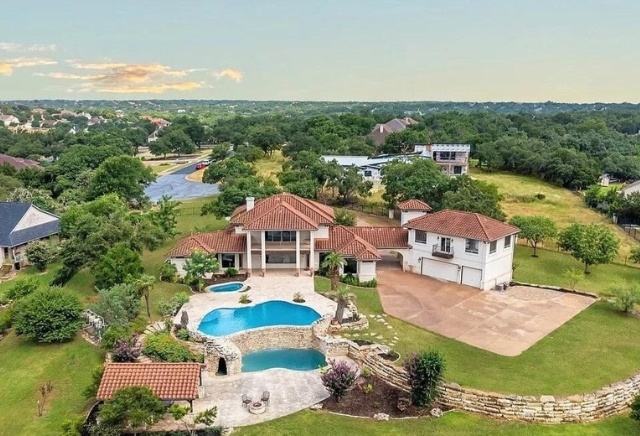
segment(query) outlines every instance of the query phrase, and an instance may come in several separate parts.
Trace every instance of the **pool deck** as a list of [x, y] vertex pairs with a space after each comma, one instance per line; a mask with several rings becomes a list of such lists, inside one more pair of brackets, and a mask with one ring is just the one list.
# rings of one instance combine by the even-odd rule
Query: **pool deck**
[[[251, 290], [245, 293], [235, 292], [205, 292], [191, 295], [189, 300], [182, 308], [174, 318], [174, 323], [179, 325], [182, 311], [187, 311], [189, 319], [188, 329], [196, 332], [202, 319], [211, 311], [218, 308], [229, 308], [246, 307], [270, 301], [277, 300], [292, 302], [294, 293], [300, 292], [305, 300], [302, 304], [313, 309], [322, 316], [335, 313], [336, 307], [335, 302], [315, 292], [313, 278], [309, 276], [292, 277], [288, 276], [252, 276], [244, 282], [245, 286], [250, 286]], [[248, 304], [242, 304], [238, 301], [241, 295], [248, 295], [252, 302]]]

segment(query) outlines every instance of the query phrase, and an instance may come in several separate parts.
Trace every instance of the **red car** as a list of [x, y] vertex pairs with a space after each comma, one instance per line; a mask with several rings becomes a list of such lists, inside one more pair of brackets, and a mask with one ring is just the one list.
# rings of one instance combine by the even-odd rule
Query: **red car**
[[204, 169], [207, 165], [203, 162], [199, 162], [196, 166], [195, 169], [198, 170]]

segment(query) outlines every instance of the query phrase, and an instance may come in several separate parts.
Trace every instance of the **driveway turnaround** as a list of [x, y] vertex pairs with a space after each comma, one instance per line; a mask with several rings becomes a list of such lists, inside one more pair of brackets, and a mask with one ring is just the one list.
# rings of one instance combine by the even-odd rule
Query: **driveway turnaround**
[[517, 356], [596, 301], [592, 297], [543, 289], [515, 286], [503, 291], [485, 291], [462, 285], [441, 281], [411, 273], [393, 270], [379, 270], [377, 275], [379, 293], [384, 310], [388, 314], [439, 334], [504, 356]]
[[185, 177], [195, 171], [196, 164], [194, 164], [160, 177], [152, 184], [145, 189], [145, 194], [154, 202], [160, 200], [163, 195], [171, 196], [175, 200], [185, 200], [211, 196], [220, 193], [217, 184], [212, 184], [190, 181]]

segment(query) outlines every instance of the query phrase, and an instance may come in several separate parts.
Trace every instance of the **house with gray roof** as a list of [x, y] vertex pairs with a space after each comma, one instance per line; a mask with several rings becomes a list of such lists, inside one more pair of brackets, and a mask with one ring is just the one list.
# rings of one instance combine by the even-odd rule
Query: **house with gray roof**
[[13, 264], [17, 269], [26, 264], [25, 246], [30, 242], [49, 238], [59, 233], [60, 225], [60, 220], [58, 216], [45, 211], [30, 203], [16, 202], [0, 202], [0, 264]]

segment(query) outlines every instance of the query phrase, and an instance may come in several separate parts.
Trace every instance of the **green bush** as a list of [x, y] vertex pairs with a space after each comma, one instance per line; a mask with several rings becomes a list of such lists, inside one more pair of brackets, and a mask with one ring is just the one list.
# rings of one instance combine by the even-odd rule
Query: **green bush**
[[174, 264], [167, 262], [162, 267], [160, 273], [160, 281], [169, 282], [175, 282], [177, 277], [177, 268]]
[[125, 324], [127, 325], [110, 326], [105, 330], [103, 334], [101, 343], [102, 347], [109, 351], [112, 350], [118, 340], [129, 338], [132, 334], [133, 330], [130, 324]]
[[358, 286], [359, 281], [357, 277], [350, 273], [341, 277], [340, 280], [341, 282], [351, 286]]
[[19, 300], [29, 295], [39, 289], [41, 285], [39, 281], [34, 277], [27, 278], [21, 278], [16, 280], [14, 285], [7, 291], [6, 295], [6, 299], [15, 301]]
[[157, 360], [167, 362], [195, 362], [199, 359], [192, 353], [188, 347], [177, 341], [167, 333], [156, 333], [145, 338], [145, 343], [143, 349], [143, 353], [148, 356]]
[[13, 319], [13, 313], [12, 309], [6, 309], [1, 311], [0, 312], [0, 334], [2, 334], [8, 330], [11, 327]]
[[239, 298], [239, 303], [242, 304], [247, 304], [251, 303], [252, 300], [250, 298], [248, 294], [244, 293], [245, 294], [241, 294]]
[[136, 318], [140, 312], [141, 304], [140, 296], [134, 285], [130, 284], [119, 284], [106, 289], [102, 289], [98, 291], [99, 296], [97, 301], [90, 306], [91, 310], [102, 317], [107, 325], [113, 326], [118, 325], [126, 325]]
[[185, 292], [181, 292], [173, 296], [170, 300], [164, 299], [160, 300], [158, 304], [159, 310], [163, 316], [172, 316], [176, 314], [179, 308], [183, 306], [189, 299], [189, 295]]
[[238, 270], [230, 267], [226, 269], [224, 275], [227, 277], [236, 277], [238, 274]]
[[439, 382], [442, 381], [445, 365], [443, 356], [438, 352], [434, 350], [430, 350], [419, 355], [415, 354], [406, 361], [404, 366], [408, 374], [412, 401], [414, 405], [426, 407], [430, 406], [436, 399], [438, 392], [437, 387]]
[[99, 419], [102, 424], [113, 427], [124, 427], [129, 425], [135, 428], [140, 426], [153, 424], [159, 421], [165, 413], [166, 408], [157, 396], [154, 395], [150, 388], [145, 387], [134, 386], [120, 389], [108, 400], [100, 407]]
[[185, 328], [181, 328], [177, 330], [175, 334], [177, 338], [182, 340], [187, 341], [190, 339], [190, 335], [188, 331], [189, 330], [183, 329]]
[[25, 251], [26, 256], [29, 262], [33, 265], [40, 271], [45, 271], [48, 265], [54, 261], [58, 253], [58, 248], [54, 246], [50, 243], [45, 241], [34, 241], [27, 244]]
[[77, 295], [68, 291], [56, 288], [46, 288], [33, 293], [18, 302], [15, 307], [14, 318], [14, 326], [17, 334], [21, 334], [30, 339], [39, 342], [58, 342], [72, 339], [82, 326], [81, 314], [83, 308]]
[[631, 412], [630, 417], [634, 420], [640, 422], [640, 395], [637, 395], [634, 399], [630, 407], [631, 407]]
[[359, 283], [359, 286], [369, 288], [376, 288], [377, 286], [377, 281], [375, 278], [368, 281], [362, 282]]

